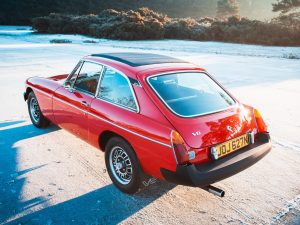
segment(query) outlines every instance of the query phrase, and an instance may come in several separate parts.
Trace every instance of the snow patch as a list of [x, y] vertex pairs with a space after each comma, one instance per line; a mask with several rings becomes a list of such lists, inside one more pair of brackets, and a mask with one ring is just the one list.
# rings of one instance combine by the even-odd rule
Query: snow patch
[[300, 152], [300, 144], [298, 144], [286, 141], [287, 140], [281, 140], [276, 138], [272, 138], [272, 140], [273, 144], [278, 145], [285, 148], [293, 150], [298, 151]]
[[282, 221], [282, 219], [286, 216], [292, 211], [298, 207], [300, 206], [300, 194], [293, 199], [287, 202], [283, 208], [273, 217], [271, 222], [270, 225], [278, 224], [278, 223]]
[[28, 48], [32, 48], [49, 47], [62, 47], [67, 45], [69, 44], [51, 44], [53, 43], [49, 44], [34, 44], [36, 43], [32, 44], [33, 43], [29, 44], [9, 44], [1, 45], [0, 43], [0, 49], [13, 49]]
[[294, 60], [300, 59], [300, 47], [286, 47], [270, 46], [250, 45], [218, 42], [207, 41], [209, 42], [186, 40], [171, 40], [167, 39], [159, 40], [124, 41], [117, 40], [99, 39], [83, 35], [43, 34], [39, 34], [34, 32], [31, 27], [5, 26], [0, 26], [0, 37], [5, 36], [7, 42], [18, 40], [23, 42], [38, 43], [48, 43], [52, 39], [65, 38], [77, 44], [88, 44], [85, 42], [93, 42], [93, 46], [104, 47], [129, 49], [140, 50], [160, 51], [183, 52], [190, 54], [200, 54], [198, 53], [206, 54], [248, 56], [253, 57], [276, 58], [287, 59], [291, 58]]

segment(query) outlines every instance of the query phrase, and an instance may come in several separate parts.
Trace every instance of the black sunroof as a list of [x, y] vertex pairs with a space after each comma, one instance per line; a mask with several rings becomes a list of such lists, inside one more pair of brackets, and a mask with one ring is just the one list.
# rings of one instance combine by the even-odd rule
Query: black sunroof
[[128, 53], [112, 53], [94, 54], [90, 55], [92, 56], [101, 57], [114, 60], [129, 65], [133, 67], [136, 67], [146, 65], [154, 64], [171, 63], [185, 63], [185, 61], [167, 56], [157, 54], [145, 53], [136, 53], [130, 52]]

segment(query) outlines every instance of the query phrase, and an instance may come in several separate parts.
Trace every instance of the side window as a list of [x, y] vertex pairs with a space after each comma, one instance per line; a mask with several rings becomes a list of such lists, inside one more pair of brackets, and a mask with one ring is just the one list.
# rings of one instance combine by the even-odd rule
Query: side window
[[131, 85], [125, 77], [117, 72], [111, 69], [107, 68], [104, 73], [102, 79], [100, 86], [100, 88], [99, 97], [112, 103], [117, 104], [136, 111], [137, 107], [132, 90], [130, 85]]
[[73, 87], [78, 90], [81, 91], [86, 92], [93, 95], [96, 93], [97, 87], [103, 66], [100, 65], [95, 63], [88, 62], [84, 62], [83, 66], [82, 66], [79, 74], [78, 75]]

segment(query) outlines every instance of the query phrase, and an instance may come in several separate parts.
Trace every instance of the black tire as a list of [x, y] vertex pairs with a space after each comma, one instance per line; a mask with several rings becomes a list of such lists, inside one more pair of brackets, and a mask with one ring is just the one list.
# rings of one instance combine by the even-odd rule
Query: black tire
[[[27, 102], [29, 115], [33, 125], [38, 128], [44, 128], [48, 126], [49, 124], [49, 120], [44, 117], [41, 111], [36, 97], [34, 93], [35, 92], [30, 92], [28, 96]], [[35, 105], [34, 110], [36, 111], [34, 112], [32, 111], [33, 105]]]
[[[129, 194], [133, 194], [137, 192], [141, 187], [142, 182], [144, 174], [141, 168], [138, 160], [134, 151], [130, 145], [126, 141], [120, 137], [112, 137], [108, 142], [105, 147], [105, 161], [107, 170], [110, 177], [112, 181], [119, 190], [125, 193]], [[123, 155], [127, 155], [128, 157], [125, 164], [127, 164], [129, 159], [132, 167], [132, 171], [131, 176], [128, 183], [123, 183], [125, 182], [122, 177], [119, 176], [117, 171], [116, 166], [113, 162], [115, 162], [122, 157], [120, 152], [124, 151]], [[125, 169], [119, 169], [119, 171], [123, 170], [124, 174], [129, 171], [130, 171], [128, 165], [125, 165]], [[117, 159], [113, 160], [113, 156], [115, 156], [118, 155]], [[116, 163], [122, 163], [122, 159], [121, 161]]]

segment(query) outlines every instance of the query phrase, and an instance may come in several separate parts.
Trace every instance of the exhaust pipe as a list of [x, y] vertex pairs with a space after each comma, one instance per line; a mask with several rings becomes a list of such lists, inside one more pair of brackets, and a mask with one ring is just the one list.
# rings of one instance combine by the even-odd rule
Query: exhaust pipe
[[224, 197], [225, 195], [225, 191], [222, 190], [216, 187], [209, 185], [210, 186], [203, 187], [201, 188], [209, 192], [210, 193], [215, 195], [219, 197]]

